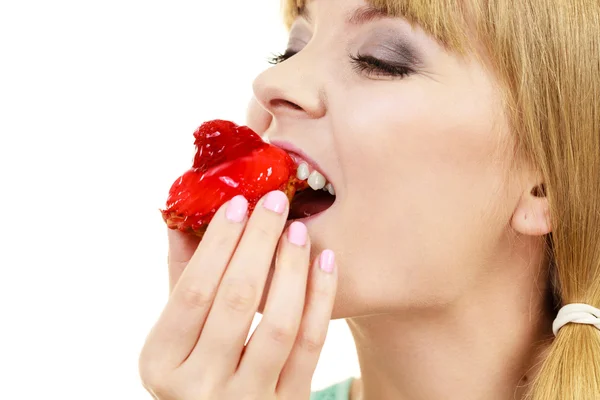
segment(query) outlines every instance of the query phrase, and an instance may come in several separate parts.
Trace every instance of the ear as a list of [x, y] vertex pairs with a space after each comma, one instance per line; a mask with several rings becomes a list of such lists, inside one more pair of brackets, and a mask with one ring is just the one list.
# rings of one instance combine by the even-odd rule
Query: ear
[[531, 190], [524, 192], [519, 201], [513, 214], [511, 222], [512, 228], [523, 235], [536, 236], [546, 235], [552, 231], [550, 217], [549, 206], [543, 185], [535, 187]]

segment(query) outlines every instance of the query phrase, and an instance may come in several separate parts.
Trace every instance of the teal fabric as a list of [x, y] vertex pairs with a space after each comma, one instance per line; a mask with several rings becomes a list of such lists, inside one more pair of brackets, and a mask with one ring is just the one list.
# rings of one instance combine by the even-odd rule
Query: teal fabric
[[311, 393], [310, 400], [348, 400], [350, 392], [352, 382], [354, 378], [351, 377], [341, 382], [335, 384], [324, 389], [317, 391]]

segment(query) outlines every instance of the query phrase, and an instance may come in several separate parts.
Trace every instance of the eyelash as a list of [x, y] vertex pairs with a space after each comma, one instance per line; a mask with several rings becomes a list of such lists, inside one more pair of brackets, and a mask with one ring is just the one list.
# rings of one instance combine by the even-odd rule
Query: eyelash
[[295, 55], [298, 52], [290, 51], [292, 50], [287, 50], [283, 53], [274, 53], [272, 56], [268, 57], [268, 60], [269, 64], [276, 65], [281, 63], [285, 61]]
[[[399, 78], [405, 77], [413, 73], [414, 71], [408, 67], [392, 65], [374, 57], [358, 54], [357, 56], [349, 55], [353, 65], [353, 69], [359, 73], [362, 73], [368, 76], [401, 77]], [[268, 58], [268, 62], [273, 65], [276, 65], [285, 61], [295, 55], [297, 52], [287, 50], [283, 53], [277, 53]]]
[[370, 56], [358, 54], [357, 56], [349, 55], [353, 65], [353, 69], [359, 73], [363, 73], [368, 76], [396, 77], [401, 78], [405, 77], [415, 72], [410, 68], [403, 66], [389, 64], [377, 58]]

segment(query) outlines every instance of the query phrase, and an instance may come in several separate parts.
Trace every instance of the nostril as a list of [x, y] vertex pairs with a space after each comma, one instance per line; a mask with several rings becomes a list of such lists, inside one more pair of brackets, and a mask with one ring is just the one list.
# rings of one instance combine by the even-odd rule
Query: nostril
[[546, 189], [544, 184], [542, 184], [532, 189], [532, 195], [536, 197], [546, 197]]
[[272, 107], [278, 107], [291, 108], [295, 110], [303, 110], [303, 108], [296, 104], [287, 100], [281, 99], [275, 99], [270, 102]]

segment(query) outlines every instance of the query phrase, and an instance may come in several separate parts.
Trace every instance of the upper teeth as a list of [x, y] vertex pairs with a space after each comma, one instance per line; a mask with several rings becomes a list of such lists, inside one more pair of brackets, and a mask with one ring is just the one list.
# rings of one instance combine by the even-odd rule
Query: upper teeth
[[314, 190], [320, 190], [322, 189], [328, 191], [331, 195], [335, 195], [335, 191], [333, 185], [327, 182], [326, 178], [319, 172], [314, 169], [311, 173], [309, 167], [307, 163], [303, 162], [298, 166], [297, 173], [297, 178], [301, 180], [308, 180], [308, 185]]
[[326, 184], [325, 189], [327, 189], [327, 190], [331, 195], [335, 195], [335, 191], [333, 185], [331, 183], [327, 183], [327, 186]]
[[304, 163], [302, 163], [298, 166], [297, 173], [297, 178], [301, 180], [305, 180], [309, 178], [310, 173], [309, 169], [308, 164]]
[[308, 179], [308, 183], [311, 188], [315, 190], [319, 190], [324, 188], [327, 183], [327, 182], [323, 175], [319, 173], [319, 172], [315, 170], [309, 175]]

